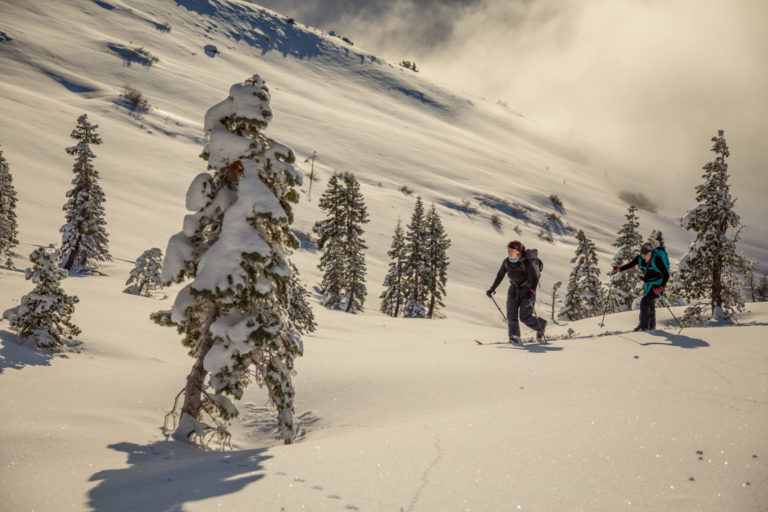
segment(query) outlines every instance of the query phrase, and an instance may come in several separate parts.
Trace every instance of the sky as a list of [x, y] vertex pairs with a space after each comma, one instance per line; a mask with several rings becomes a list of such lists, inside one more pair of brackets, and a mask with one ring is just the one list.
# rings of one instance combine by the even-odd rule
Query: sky
[[763, 24], [768, 17], [768, 1], [738, 0], [725, 4], [712, 0], [480, 0], [458, 1], [417, 0], [353, 1], [257, 0], [260, 4], [296, 18], [300, 22], [342, 35], [391, 62], [415, 61], [421, 73], [452, 88], [504, 103], [527, 118], [557, 129], [581, 146], [590, 163], [603, 169], [608, 177], [617, 179], [628, 173], [648, 176], [646, 188], [640, 191], [657, 201], [679, 200], [680, 191], [690, 191], [690, 208], [694, 203], [694, 187], [701, 182], [702, 166], [713, 159], [710, 139], [722, 128], [731, 151], [730, 164], [732, 190], [749, 224], [768, 215], [762, 199], [768, 191], [765, 178], [768, 158], [762, 139], [768, 130], [768, 40]]

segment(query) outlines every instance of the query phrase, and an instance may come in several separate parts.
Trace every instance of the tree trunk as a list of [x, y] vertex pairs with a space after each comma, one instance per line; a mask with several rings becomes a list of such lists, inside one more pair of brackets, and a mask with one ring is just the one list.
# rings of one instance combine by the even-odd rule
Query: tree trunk
[[203, 388], [204, 382], [207, 372], [203, 365], [205, 357], [214, 344], [215, 340], [210, 334], [209, 327], [218, 315], [218, 309], [217, 305], [213, 303], [209, 303], [207, 307], [206, 319], [202, 331], [202, 339], [197, 358], [188, 376], [184, 392], [184, 402], [181, 411], [182, 419], [173, 437], [187, 439], [191, 431], [180, 432], [179, 429], [183, 428], [188, 431], [190, 424], [182, 420], [185, 413], [195, 420], [199, 420], [203, 403]]
[[712, 309], [714, 314], [715, 307], [722, 307], [722, 256], [718, 253], [715, 258], [712, 275]]
[[72, 249], [70, 252], [68, 257], [63, 266], [63, 268], [69, 272], [71, 269], [74, 263], [77, 251], [78, 250]]

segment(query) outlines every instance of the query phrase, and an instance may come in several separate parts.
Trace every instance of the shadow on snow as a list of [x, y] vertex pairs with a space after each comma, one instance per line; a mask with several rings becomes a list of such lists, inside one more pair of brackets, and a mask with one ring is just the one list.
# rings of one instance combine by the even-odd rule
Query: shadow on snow
[[27, 366], [50, 366], [53, 355], [32, 349], [19, 344], [16, 335], [8, 331], [0, 330], [0, 375], [7, 369], [12, 369], [19, 370]]
[[128, 468], [99, 471], [88, 480], [101, 482], [89, 492], [89, 506], [96, 511], [117, 511], [140, 510], [144, 512], [154, 512], [183, 510], [183, 504], [238, 492], [246, 486], [264, 477], [262, 463], [272, 457], [264, 455], [265, 449], [256, 449], [222, 452], [203, 451], [197, 448], [170, 441], [163, 441], [147, 445], [140, 445], [126, 442], [109, 445], [111, 449], [128, 454]]

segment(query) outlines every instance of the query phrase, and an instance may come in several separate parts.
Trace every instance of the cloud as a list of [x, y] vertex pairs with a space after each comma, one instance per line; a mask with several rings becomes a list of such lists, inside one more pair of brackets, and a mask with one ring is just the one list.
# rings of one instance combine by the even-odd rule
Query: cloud
[[422, 74], [441, 83], [494, 100], [500, 99], [529, 118], [574, 135], [593, 157], [592, 164], [606, 169], [609, 177], [631, 176], [648, 185], [641, 192], [680, 198], [682, 189], [694, 203], [693, 187], [701, 181], [701, 167], [712, 159], [710, 138], [723, 128], [731, 150], [732, 193], [759, 219], [768, 216], [762, 197], [768, 194], [768, 157], [763, 140], [768, 130], [768, 38], [763, 26], [768, 16], [768, 2], [757, 0], [734, 0], [726, 4], [716, 0], [487, 0], [458, 1], [418, 0], [304, 2], [295, 0], [269, 2], [265, 5], [307, 23], [348, 36], [357, 44], [395, 63], [403, 59], [416, 61]]

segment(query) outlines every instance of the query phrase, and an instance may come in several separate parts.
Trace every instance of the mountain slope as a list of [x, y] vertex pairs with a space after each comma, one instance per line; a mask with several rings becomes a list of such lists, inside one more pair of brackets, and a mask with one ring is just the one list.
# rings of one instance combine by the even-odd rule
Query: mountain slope
[[[551, 327], [553, 336], [573, 331], [582, 338], [516, 349], [505, 346], [479, 347], [472, 339], [495, 340], [506, 335], [497, 310], [482, 293], [492, 281], [510, 238], [538, 248], [546, 264], [538, 306], [543, 317], [552, 284], [568, 279], [576, 229], [584, 229], [597, 243], [604, 268], [627, 207], [616, 198], [616, 188], [632, 181], [597, 171], [565, 138], [500, 105], [458, 94], [343, 41], [245, 1], [0, 1], [0, 141], [19, 195], [19, 268], [36, 245], [59, 242], [65, 192], [70, 188], [72, 160], [64, 151], [77, 116], [86, 112], [103, 135], [95, 163], [102, 177], [113, 261], [101, 269], [105, 276], [68, 278], [62, 286], [80, 298], [73, 321], [83, 329], [79, 351], [51, 357], [17, 345], [5, 324], [0, 324], [0, 400], [10, 411], [0, 430], [0, 510], [79, 510], [281, 510], [499, 510], [614, 510], [634, 505], [653, 510], [760, 510], [766, 499], [768, 446], [761, 426], [768, 420], [765, 330], [768, 312], [759, 304], [740, 318], [744, 326], [678, 331], [667, 310], [659, 310], [660, 333], [597, 335], [630, 330], [638, 312], [608, 316], [604, 331], [593, 318]], [[204, 453], [165, 440], [158, 429], [192, 363], [174, 330], [153, 325], [148, 314], [171, 304], [121, 293], [134, 259], [151, 246], [165, 247], [169, 237], [181, 229], [187, 185], [206, 164], [200, 159], [203, 114], [235, 84], [257, 72], [270, 87], [275, 118], [266, 133], [294, 148], [307, 175], [313, 150], [318, 152], [310, 200], [308, 179], [296, 211], [296, 229], [306, 233], [322, 215], [316, 204], [333, 170], [352, 170], [360, 180], [371, 220], [366, 229], [369, 297], [364, 314], [348, 315], [314, 305], [320, 329], [305, 339], [306, 355], [297, 363], [297, 413], [303, 422], [297, 444], [279, 447], [262, 391], [251, 387], [240, 405], [232, 453]], [[444, 320], [426, 321], [387, 318], [378, 312], [378, 298], [388, 262], [386, 254], [398, 216], [408, 222], [417, 194], [437, 207], [452, 243]], [[641, 214], [641, 231], [663, 230], [673, 259], [680, 258], [688, 237], [676, 227], [680, 210]], [[12, 306], [32, 287], [20, 272], [0, 268], [0, 311]], [[319, 283], [318, 254], [309, 244], [292, 256], [309, 288]], [[145, 113], [128, 109], [121, 95], [126, 84], [139, 90], [152, 105]], [[551, 243], [537, 237], [547, 225], [554, 235]], [[550, 193], [564, 200], [562, 210], [549, 201]], [[499, 230], [489, 220], [494, 213], [503, 221]]]

